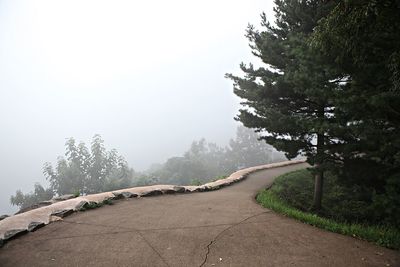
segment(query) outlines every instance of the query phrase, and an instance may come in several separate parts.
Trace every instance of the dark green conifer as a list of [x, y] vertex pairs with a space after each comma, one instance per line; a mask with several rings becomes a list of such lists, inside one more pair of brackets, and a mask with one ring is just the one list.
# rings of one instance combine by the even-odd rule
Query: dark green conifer
[[315, 176], [314, 209], [319, 210], [321, 205], [323, 182], [323, 172], [329, 163], [335, 160], [335, 155], [328, 150], [339, 143], [332, 130], [337, 123], [334, 114], [334, 104], [332, 100], [340, 90], [340, 84], [336, 82], [338, 74], [317, 50], [310, 46], [310, 37], [319, 20], [330, 12], [336, 1], [308, 0], [275, 0], [275, 8], [276, 18], [275, 25], [268, 22], [265, 14], [261, 15], [263, 31], [259, 31], [250, 25], [247, 30], [247, 36], [254, 55], [261, 59], [263, 66], [257, 67], [250, 65], [241, 64], [241, 69], [245, 74], [245, 78], [227, 74], [234, 82], [234, 93], [243, 99], [242, 108], [236, 119], [240, 121], [246, 126], [262, 133], [262, 139], [279, 150], [285, 151], [288, 158], [293, 158], [299, 155], [306, 156], [309, 163], [314, 166]]
[[347, 77], [346, 84], [337, 102], [337, 113], [346, 123], [347, 138], [345, 144], [345, 149], [338, 151], [346, 161], [345, 168], [347, 175], [347, 180], [373, 188], [378, 192], [382, 190], [388, 177], [400, 173], [400, 10], [400, 0], [357, 0], [340, 1], [330, 14], [325, 18], [321, 20], [314, 34], [313, 43], [331, 62], [336, 64], [342, 77]]

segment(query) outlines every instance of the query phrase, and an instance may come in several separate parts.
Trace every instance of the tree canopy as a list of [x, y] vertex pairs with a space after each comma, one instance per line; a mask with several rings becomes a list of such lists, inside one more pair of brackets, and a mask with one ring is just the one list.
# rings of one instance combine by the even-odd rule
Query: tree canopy
[[248, 27], [247, 34], [253, 53], [262, 62], [260, 67], [242, 64], [241, 68], [245, 75], [241, 77], [227, 74], [234, 82], [234, 92], [243, 99], [242, 107], [237, 118], [246, 126], [262, 133], [264, 139], [277, 148], [284, 151], [289, 158], [305, 154], [309, 163], [314, 166], [315, 181], [314, 198], [314, 206], [317, 210], [321, 204], [323, 171], [328, 169], [335, 172], [343, 183], [358, 184], [379, 195], [389, 192], [393, 198], [400, 171], [400, 139], [399, 135], [400, 115], [399, 73], [400, 67], [400, 5], [398, 0], [327, 1], [317, 0], [275, 0], [276, 22], [272, 24], [262, 15], [262, 31], [257, 30], [253, 25]]
[[[395, 0], [385, 0], [379, 1], [363, 0], [361, 1], [340, 1], [330, 14], [319, 22], [313, 38], [313, 45], [323, 53], [339, 71], [338, 80], [342, 80], [345, 85], [337, 105], [337, 111], [346, 117], [348, 137], [346, 145], [347, 149], [342, 152], [342, 157], [346, 159], [347, 163], [346, 169], [349, 174], [347, 178], [362, 177], [364, 184], [371, 185], [371, 181], [378, 190], [383, 189], [384, 179], [400, 171], [400, 110], [400, 2]], [[365, 171], [360, 175], [360, 167], [356, 169], [356, 165], [360, 165]]]
[[75, 194], [88, 194], [125, 188], [155, 184], [172, 184], [183, 185], [205, 183], [222, 176], [228, 175], [240, 168], [284, 160], [283, 154], [278, 152], [269, 145], [258, 140], [259, 136], [248, 128], [238, 127], [236, 137], [230, 141], [228, 146], [222, 147], [214, 143], [210, 143], [203, 139], [193, 142], [190, 147], [182, 156], [169, 158], [164, 164], [153, 164], [146, 172], [134, 172], [128, 165], [126, 161], [115, 149], [107, 150], [104, 145], [104, 141], [99, 135], [95, 135], [92, 140], [90, 150], [83, 141], [77, 144], [74, 138], [69, 138], [65, 144], [65, 157], [59, 157], [54, 168], [51, 163], [44, 163], [44, 173], [51, 186], [45, 190], [40, 184], [35, 184], [35, 191], [23, 195], [20, 189], [10, 198], [11, 204], [25, 208], [41, 201], [48, 200], [54, 195]]
[[237, 128], [236, 137], [230, 141], [228, 146], [222, 147], [214, 143], [210, 143], [203, 139], [193, 142], [188, 150], [180, 157], [173, 157], [168, 159], [166, 163], [149, 173], [149, 177], [152, 177], [153, 182], [160, 181], [164, 183], [180, 184], [203, 183], [210, 181], [218, 177], [228, 175], [237, 170], [242, 168], [264, 164], [284, 160], [285, 158], [282, 153], [277, 152], [272, 146], [258, 140], [260, 136], [247, 128], [241, 126]]
[[18, 206], [23, 209], [24, 208], [31, 206], [39, 202], [44, 200], [48, 200], [52, 198], [54, 194], [52, 190], [49, 188], [46, 189], [38, 183], [35, 183], [33, 192], [27, 194], [23, 194], [21, 190], [17, 190], [15, 195], [14, 195], [10, 197], [10, 201], [12, 205]]
[[263, 13], [261, 23], [263, 30], [259, 31], [253, 26], [248, 26], [247, 35], [254, 55], [259, 58], [263, 63], [261, 67], [255, 68], [252, 64], [246, 65], [241, 63], [241, 68], [246, 77], [239, 77], [230, 74], [226, 75], [234, 81], [234, 93], [244, 100], [241, 109], [237, 118], [247, 127], [252, 128], [263, 134], [261, 138], [278, 149], [286, 152], [287, 158], [293, 158], [299, 155], [305, 155], [309, 163], [316, 166], [316, 176], [315, 205], [317, 209], [321, 206], [322, 184], [322, 175], [325, 165], [333, 154], [327, 152], [330, 147], [336, 144], [336, 137], [329, 134], [335, 125], [333, 96], [339, 91], [338, 84], [331, 82], [337, 76], [336, 72], [318, 51], [309, 46], [311, 35], [319, 20], [328, 14], [334, 5], [334, 1], [299, 1], [295, 0], [283, 1], [278, 0], [275, 7], [276, 17], [275, 25], [271, 24]]
[[65, 154], [66, 158], [60, 156], [54, 169], [51, 163], [44, 164], [44, 173], [50, 184], [50, 188], [59, 195], [68, 194], [78, 192], [81, 194], [87, 194], [113, 190], [128, 187], [131, 183], [133, 172], [129, 167], [125, 159], [114, 149], [107, 151], [104, 145], [104, 142], [99, 135], [95, 135], [92, 141], [90, 150], [86, 147], [85, 143], [82, 142], [77, 145], [74, 138], [68, 139], [66, 143], [66, 150]]

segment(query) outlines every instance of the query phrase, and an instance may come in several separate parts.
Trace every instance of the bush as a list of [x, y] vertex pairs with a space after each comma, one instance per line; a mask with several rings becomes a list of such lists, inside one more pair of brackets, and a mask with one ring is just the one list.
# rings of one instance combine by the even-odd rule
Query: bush
[[53, 196], [54, 195], [52, 190], [48, 188], [47, 189], [43, 188], [43, 186], [38, 183], [35, 183], [34, 187], [34, 191], [26, 194], [23, 194], [21, 190], [17, 190], [15, 195], [14, 195], [10, 197], [10, 201], [12, 205], [18, 206], [22, 209], [29, 207], [42, 201], [50, 200]]
[[[318, 215], [342, 222], [378, 224], [386, 224], [397, 225], [400, 221], [400, 200], [399, 196], [400, 188], [400, 179], [396, 176], [388, 179], [386, 187], [386, 193], [382, 194], [376, 194], [372, 188], [356, 185], [343, 185], [337, 177], [331, 173], [326, 172], [324, 178], [324, 184], [322, 204], [322, 208]], [[277, 178], [270, 190], [280, 199], [289, 205], [302, 211], [309, 211], [312, 205], [313, 195], [313, 177], [309, 170], [303, 169], [283, 175]]]
[[380, 218], [386, 223], [396, 225], [400, 225], [400, 173], [392, 176], [387, 180], [385, 188], [385, 194], [378, 194], [374, 193], [373, 198], [372, 210], [375, 217]]

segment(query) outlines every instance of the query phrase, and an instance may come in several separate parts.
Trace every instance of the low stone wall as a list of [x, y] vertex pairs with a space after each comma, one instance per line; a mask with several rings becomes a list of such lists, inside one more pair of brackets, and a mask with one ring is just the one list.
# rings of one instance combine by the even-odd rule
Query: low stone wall
[[288, 161], [258, 166], [248, 168], [240, 170], [223, 179], [197, 186], [154, 185], [152, 186], [136, 187], [101, 193], [70, 198], [72, 196], [65, 196], [65, 198], [54, 199], [50, 201], [43, 206], [8, 217], [0, 221], [0, 247], [7, 241], [20, 235], [29, 232], [34, 231], [52, 222], [60, 220], [64, 217], [69, 215], [76, 211], [95, 206], [100, 204], [106, 201], [127, 198], [140, 197], [145, 197], [166, 194], [200, 192], [216, 190], [245, 179], [247, 175], [255, 171], [295, 164], [303, 163], [304, 159]]

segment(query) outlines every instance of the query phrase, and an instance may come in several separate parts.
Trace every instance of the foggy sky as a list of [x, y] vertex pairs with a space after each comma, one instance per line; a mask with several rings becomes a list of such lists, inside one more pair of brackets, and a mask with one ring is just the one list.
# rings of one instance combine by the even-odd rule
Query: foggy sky
[[203, 137], [210, 141], [223, 145], [234, 136], [237, 123], [233, 119], [239, 107], [239, 100], [233, 94], [231, 81], [224, 78], [226, 72], [239, 73], [239, 62], [255, 62], [244, 34], [248, 23], [259, 25], [262, 10], [272, 20], [272, 1], [251, 0], [245, 1], [220, 0], [192, 1], [183, 0], [157, 1], [55, 1], [30, 1], [0, 0], [0, 202], [0, 214], [16, 211], [10, 207], [9, 198], [19, 188], [25, 193], [33, 189], [34, 182], [46, 183], [41, 169], [45, 162], [55, 162], [58, 156], [63, 155], [66, 138], [71, 137], [89, 144], [92, 136], [99, 133], [103, 138], [107, 148], [116, 148], [127, 160], [130, 166], [136, 170], [144, 170], [152, 163], [161, 163], [170, 157], [180, 155], [187, 149], [192, 141]]

